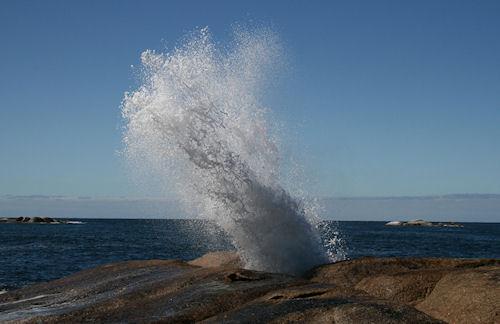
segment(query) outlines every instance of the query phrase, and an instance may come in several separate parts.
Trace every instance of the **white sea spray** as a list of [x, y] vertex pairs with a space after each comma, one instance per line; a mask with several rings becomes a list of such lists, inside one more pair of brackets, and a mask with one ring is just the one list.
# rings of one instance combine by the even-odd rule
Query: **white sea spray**
[[246, 268], [265, 271], [299, 274], [314, 266], [330, 261], [318, 233], [315, 208], [301, 197], [292, 197], [283, 187], [280, 180], [280, 155], [276, 140], [272, 135], [273, 122], [262, 103], [261, 96], [266, 79], [281, 56], [280, 46], [275, 34], [267, 30], [235, 32], [232, 48], [219, 49], [211, 38], [210, 34], [205, 27], [189, 37], [182, 46], [167, 53], [146, 51], [142, 54], [143, 82], [138, 89], [125, 95], [122, 110], [125, 126], [123, 138], [127, 158], [135, 168], [153, 173], [158, 180], [172, 188], [185, 207], [203, 217], [214, 221], [228, 233]]

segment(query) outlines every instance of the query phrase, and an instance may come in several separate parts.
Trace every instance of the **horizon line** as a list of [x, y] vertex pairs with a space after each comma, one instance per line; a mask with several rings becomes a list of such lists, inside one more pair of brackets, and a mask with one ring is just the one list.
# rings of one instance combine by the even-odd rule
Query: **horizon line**
[[[367, 199], [365, 200], [402, 199], [421, 199], [472, 198], [500, 198], [500, 193], [449, 193], [447, 194], [437, 194], [415, 195], [363, 195], [358, 196], [350, 195], [334, 196], [336, 195], [326, 196], [324, 195], [310, 196], [307, 198], [311, 198], [323, 200], [327, 199], [350, 200]], [[34, 194], [25, 195], [3, 194], [0, 195], [0, 199], [39, 199], [62, 200], [125, 200], [130, 201], [143, 200], [166, 201], [176, 202], [178, 199], [171, 197], [147, 196], [129, 196], [119, 195], [115, 196], [107, 195], [100, 196], [78, 195], [64, 195], [56, 194], [52, 195]]]

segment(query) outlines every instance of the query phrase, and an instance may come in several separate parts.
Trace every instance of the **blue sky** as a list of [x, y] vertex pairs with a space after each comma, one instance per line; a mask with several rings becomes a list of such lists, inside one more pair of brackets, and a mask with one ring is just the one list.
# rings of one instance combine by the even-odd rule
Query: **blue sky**
[[117, 151], [121, 149], [120, 104], [124, 92], [137, 86], [131, 65], [137, 65], [141, 51], [175, 46], [184, 35], [197, 27], [208, 26], [217, 40], [224, 44], [234, 23], [272, 26], [284, 42], [290, 67], [268, 103], [294, 134], [288, 148], [300, 156], [310, 183], [307, 189], [311, 194], [323, 196], [402, 196], [459, 193], [500, 193], [500, 1], [167, 1], [1, 1], [0, 9], [0, 195], [136, 196], [138, 192], [130, 182]]

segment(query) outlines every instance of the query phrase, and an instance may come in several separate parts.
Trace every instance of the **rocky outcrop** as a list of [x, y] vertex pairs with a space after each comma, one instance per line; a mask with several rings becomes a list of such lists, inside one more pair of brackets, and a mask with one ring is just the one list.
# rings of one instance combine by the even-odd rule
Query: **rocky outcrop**
[[354, 260], [321, 266], [313, 270], [309, 275], [311, 281], [334, 284], [362, 293], [400, 304], [404, 304], [412, 306], [435, 318], [454, 323], [495, 323], [500, 322], [500, 307], [498, 303], [500, 299], [500, 259], [436, 259], [362, 258]]
[[500, 319], [498, 305], [500, 298], [500, 260], [363, 258], [317, 267], [301, 278], [280, 274], [267, 273], [242, 269], [238, 258], [232, 253], [218, 251], [189, 262], [170, 260], [132, 261], [111, 264], [83, 271], [61, 279], [20, 289], [0, 295], [0, 322], [48, 323], [107, 322], [156, 322], [257, 323], [261, 322], [280, 323], [300, 322], [333, 323], [437, 323], [443, 322], [462, 323], [498, 323]]
[[463, 271], [455, 273], [449, 273], [445, 275], [439, 280], [430, 294], [421, 302], [416, 305], [416, 308], [434, 317], [454, 323], [466, 322], [473, 323], [500, 323], [500, 273], [498, 265], [480, 267], [474, 270]]
[[201, 257], [191, 261], [188, 261], [188, 264], [196, 266], [207, 267], [211, 268], [216, 267], [223, 267], [221, 266], [228, 267], [239, 268], [244, 267], [238, 256], [234, 252], [224, 251], [219, 251], [217, 252], [211, 252], [207, 253]]
[[405, 221], [390, 221], [385, 224], [387, 226], [414, 226], [433, 227], [463, 227], [463, 225], [458, 223], [452, 222], [432, 222], [419, 219], [415, 220]]
[[75, 221], [56, 219], [54, 219], [50, 217], [29, 217], [21, 216], [16, 218], [12, 217], [6, 217], [0, 218], [0, 223], [5, 223], [28, 224], [79, 224], [83, 222]]

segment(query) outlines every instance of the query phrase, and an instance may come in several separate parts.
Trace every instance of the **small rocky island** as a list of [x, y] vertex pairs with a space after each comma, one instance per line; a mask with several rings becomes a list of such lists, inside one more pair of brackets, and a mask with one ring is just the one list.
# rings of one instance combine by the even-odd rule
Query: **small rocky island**
[[416, 219], [418, 220], [402, 221], [391, 221], [386, 223], [385, 225], [388, 226], [416, 226], [435, 227], [463, 227], [463, 225], [455, 222], [432, 222], [420, 219]]
[[0, 224], [3, 223], [26, 224], [80, 224], [83, 222], [68, 220], [56, 219], [49, 217], [29, 217], [22, 216], [18, 217], [4, 217], [0, 218]]
[[0, 323], [175, 323], [372, 323], [500, 323], [500, 259], [492, 259], [362, 258], [318, 266], [300, 277], [242, 269], [239, 258], [233, 252], [215, 252], [189, 262], [177, 260], [151, 260], [119, 262], [85, 270], [64, 278], [34, 285], [0, 294]]

